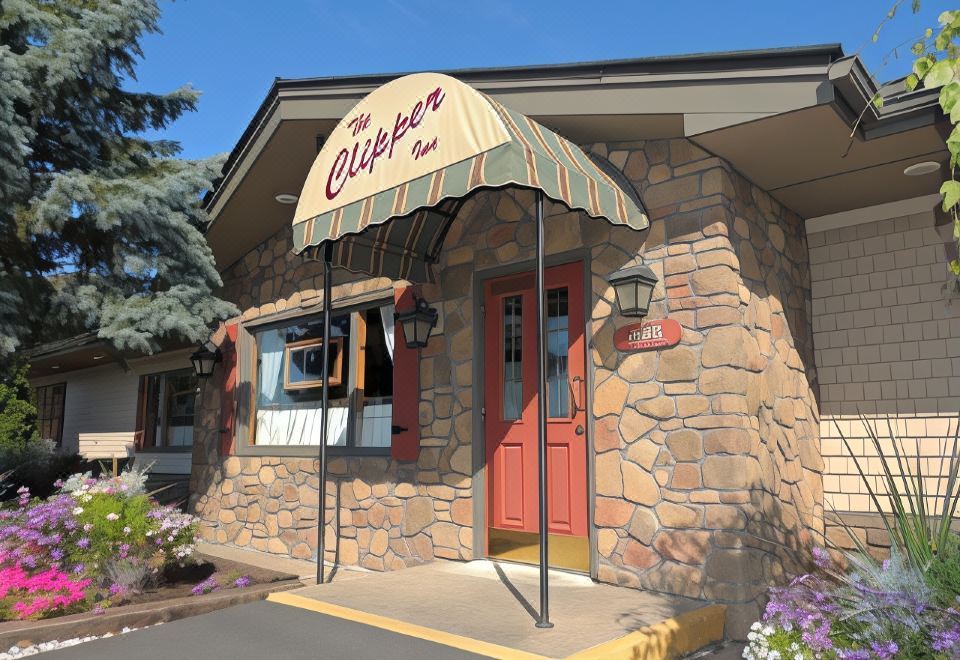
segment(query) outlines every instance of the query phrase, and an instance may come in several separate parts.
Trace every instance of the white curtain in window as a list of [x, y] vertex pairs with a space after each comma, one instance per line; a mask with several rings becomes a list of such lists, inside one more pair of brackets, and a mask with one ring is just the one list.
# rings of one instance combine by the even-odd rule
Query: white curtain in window
[[[318, 402], [303, 402], [283, 405], [280, 409], [258, 410], [256, 416], [256, 445], [318, 445], [320, 436], [321, 410]], [[337, 406], [332, 401], [329, 409], [328, 432], [328, 446], [345, 446], [347, 442], [347, 429], [349, 408], [345, 406]]]
[[384, 330], [385, 343], [391, 360], [393, 361], [395, 340], [394, 338], [395, 326], [394, 314], [395, 310], [394, 304], [390, 304], [379, 307], [379, 309]]
[[285, 344], [283, 330], [275, 330], [262, 333], [259, 339], [260, 345], [260, 368], [258, 390], [259, 388], [259, 403], [274, 402], [278, 400], [278, 388], [282, 371]]

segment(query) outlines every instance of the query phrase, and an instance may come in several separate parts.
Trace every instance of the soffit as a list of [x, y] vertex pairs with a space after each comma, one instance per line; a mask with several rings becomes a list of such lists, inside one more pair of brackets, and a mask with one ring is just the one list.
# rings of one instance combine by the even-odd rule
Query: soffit
[[851, 139], [851, 128], [831, 103], [770, 117], [694, 136], [695, 141], [709, 151], [725, 159], [740, 172], [803, 217], [812, 217], [935, 192], [941, 179], [934, 175], [907, 177], [902, 172], [907, 165], [926, 160], [946, 162], [944, 123], [931, 123], [908, 130], [866, 140], [859, 133]]

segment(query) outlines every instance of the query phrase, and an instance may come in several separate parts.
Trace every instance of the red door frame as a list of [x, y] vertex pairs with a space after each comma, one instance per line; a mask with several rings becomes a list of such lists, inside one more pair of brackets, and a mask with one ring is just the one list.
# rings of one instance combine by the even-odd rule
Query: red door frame
[[[485, 520], [488, 527], [538, 533], [536, 406], [536, 339], [534, 275], [532, 271], [487, 280], [483, 285], [484, 322], [484, 452], [488, 474], [486, 479]], [[548, 516], [550, 534], [589, 537], [588, 458], [586, 400], [586, 329], [584, 319], [584, 278], [582, 261], [547, 268], [545, 274], [547, 292], [565, 285], [568, 292], [568, 384], [578, 384], [571, 401], [578, 408], [566, 416], [549, 418], [547, 423], [549, 486]], [[504, 343], [503, 298], [518, 295], [522, 301], [522, 412], [519, 420], [503, 421], [503, 349]]]

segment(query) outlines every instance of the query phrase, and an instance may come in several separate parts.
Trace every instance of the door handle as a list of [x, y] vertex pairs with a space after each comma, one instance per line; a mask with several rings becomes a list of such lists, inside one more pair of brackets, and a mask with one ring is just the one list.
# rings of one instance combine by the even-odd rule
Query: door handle
[[571, 410], [570, 417], [575, 419], [577, 413], [586, 410], [577, 402], [578, 395], [582, 395], [582, 387], [583, 379], [579, 376], [574, 376], [568, 383], [570, 391], [570, 396]]

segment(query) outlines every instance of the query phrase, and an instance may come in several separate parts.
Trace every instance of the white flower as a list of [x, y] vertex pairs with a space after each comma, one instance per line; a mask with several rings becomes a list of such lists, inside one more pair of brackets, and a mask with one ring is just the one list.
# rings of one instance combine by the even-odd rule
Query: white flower
[[123, 533], [128, 536], [131, 532], [132, 531], [130, 527], [129, 526], [125, 526], [123, 529]]
[[114, 521], [119, 519], [119, 515], [111, 512], [112, 513], [110, 513], [106, 515], [106, 519], [110, 521]]
[[73, 515], [79, 515], [83, 513], [84, 509], [81, 507], [75, 507], [73, 510]]

